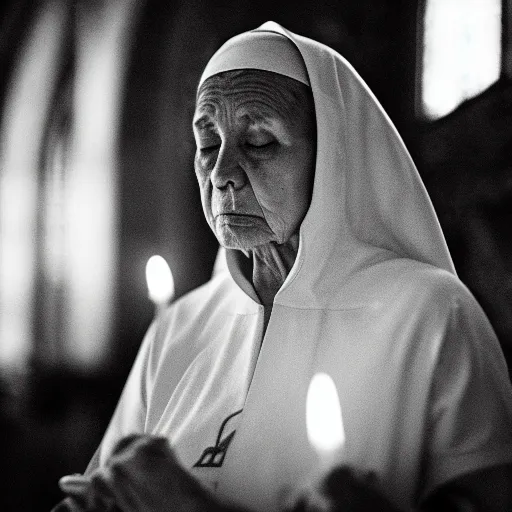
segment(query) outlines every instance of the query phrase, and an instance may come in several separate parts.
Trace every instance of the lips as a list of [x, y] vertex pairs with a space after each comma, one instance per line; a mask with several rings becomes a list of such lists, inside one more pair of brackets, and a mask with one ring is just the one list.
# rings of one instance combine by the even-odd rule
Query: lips
[[216, 218], [220, 216], [224, 216], [241, 217], [255, 217], [260, 218], [261, 216], [253, 214], [247, 213], [235, 212], [229, 211], [225, 211], [227, 212], [220, 212], [215, 215]]
[[252, 225], [256, 222], [260, 222], [264, 220], [260, 216], [251, 214], [247, 214], [235, 213], [230, 212], [228, 213], [221, 213], [215, 216], [215, 221], [219, 221], [222, 223], [230, 224], [240, 226], [248, 226]]
[[244, 219], [246, 223], [257, 221], [263, 220], [263, 215], [260, 207], [255, 197], [247, 191], [237, 194], [231, 194], [215, 190], [211, 199], [211, 212], [215, 221], [222, 221], [222, 223], [228, 223], [232, 224], [243, 225]]

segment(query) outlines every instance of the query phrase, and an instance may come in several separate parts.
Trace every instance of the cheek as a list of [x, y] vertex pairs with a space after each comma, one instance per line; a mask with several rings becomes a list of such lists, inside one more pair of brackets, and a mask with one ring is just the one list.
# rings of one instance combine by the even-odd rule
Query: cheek
[[277, 160], [260, 172], [254, 180], [253, 186], [257, 197], [265, 212], [265, 217], [273, 229], [289, 235], [302, 221], [309, 207], [314, 171], [314, 164], [309, 154], [300, 151], [296, 153], [289, 153], [283, 158]]
[[313, 185], [315, 168], [315, 161], [313, 148], [303, 144], [297, 150], [288, 161], [286, 179], [289, 192], [290, 201], [295, 205], [295, 210], [302, 212], [309, 207]]
[[195, 165], [195, 172], [199, 187], [201, 200], [205, 216], [209, 222], [211, 215], [211, 205], [212, 189], [211, 182], [209, 178], [210, 174], [206, 166], [200, 164], [196, 158]]
[[196, 154], [194, 161], [194, 168], [197, 180], [201, 188], [202, 188], [205, 181], [209, 179], [210, 169], [211, 166], [209, 166], [207, 161], [203, 158]]
[[271, 162], [266, 162], [258, 168], [252, 169], [251, 176], [251, 182], [258, 200], [263, 202], [265, 207], [284, 213], [289, 207], [302, 199], [302, 196], [308, 196], [307, 187], [307, 175], [303, 172], [304, 163], [297, 159], [287, 155], [286, 157], [277, 159]]

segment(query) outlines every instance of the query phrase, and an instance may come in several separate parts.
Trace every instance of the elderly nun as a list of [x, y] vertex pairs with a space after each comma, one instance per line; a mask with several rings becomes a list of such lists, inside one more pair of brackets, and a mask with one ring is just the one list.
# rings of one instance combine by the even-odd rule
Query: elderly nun
[[[209, 61], [199, 83], [193, 127], [197, 147], [195, 166], [204, 213], [222, 248], [220, 266], [209, 282], [174, 303], [148, 330], [106, 434], [84, 476], [63, 477], [60, 487], [69, 495], [58, 510], [188, 511], [371, 510], [512, 510], [512, 392], [505, 361], [491, 326], [477, 302], [456, 275], [440, 226], [413, 162], [389, 118], [351, 65], [332, 49], [269, 22], [226, 42]], [[322, 469], [306, 432], [305, 403], [311, 378], [320, 372], [331, 376], [342, 413], [345, 444]]]

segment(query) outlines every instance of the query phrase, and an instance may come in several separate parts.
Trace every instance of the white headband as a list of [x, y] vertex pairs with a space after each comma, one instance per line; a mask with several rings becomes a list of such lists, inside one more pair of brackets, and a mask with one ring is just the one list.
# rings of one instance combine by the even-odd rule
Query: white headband
[[274, 72], [295, 79], [310, 87], [308, 75], [303, 59], [295, 45], [285, 36], [274, 32], [255, 30], [235, 36], [230, 39], [216, 51], [208, 63], [200, 79], [199, 86], [208, 78], [221, 72], [242, 69], [256, 69]]

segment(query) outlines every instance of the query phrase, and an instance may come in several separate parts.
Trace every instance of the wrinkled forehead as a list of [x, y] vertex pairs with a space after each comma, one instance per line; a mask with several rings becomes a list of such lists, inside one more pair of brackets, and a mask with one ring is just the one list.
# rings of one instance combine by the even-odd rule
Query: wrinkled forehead
[[213, 120], [228, 113], [251, 123], [263, 123], [272, 119], [288, 120], [297, 117], [297, 111], [305, 107], [298, 87], [306, 89], [304, 85], [284, 76], [271, 72], [251, 69], [225, 72], [215, 75], [204, 82], [198, 93], [194, 118], [194, 126], [200, 127], [199, 120]]
[[269, 31], [256, 30], [238, 35], [227, 41], [212, 57], [208, 63], [201, 77], [198, 88], [209, 78], [221, 72], [245, 69], [253, 69], [273, 72], [292, 78], [308, 86], [310, 85], [306, 68], [303, 59], [295, 45], [284, 35]]

